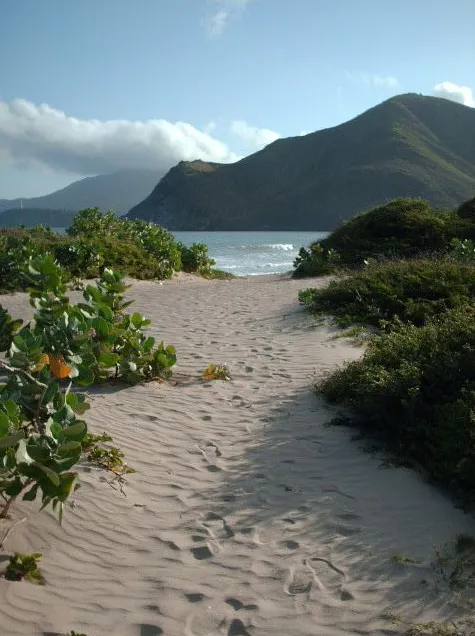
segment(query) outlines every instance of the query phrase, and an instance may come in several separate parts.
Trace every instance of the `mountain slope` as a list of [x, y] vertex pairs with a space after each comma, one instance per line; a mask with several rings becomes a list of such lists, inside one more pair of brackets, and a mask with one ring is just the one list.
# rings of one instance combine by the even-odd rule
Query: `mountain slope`
[[262, 150], [234, 164], [213, 164], [201, 162], [182, 162], [170, 170], [147, 198], [129, 212], [129, 217], [152, 220], [174, 230], [331, 230], [342, 221], [363, 210], [398, 196], [424, 197], [436, 206], [451, 206], [474, 195], [475, 189], [475, 110], [444, 99], [408, 94], [392, 98], [344, 124], [304, 136], [277, 140]]
[[13, 200], [0, 200], [0, 211], [13, 208], [20, 208], [21, 202], [25, 208], [77, 210], [89, 207], [98, 207], [103, 210], [110, 209], [119, 215], [123, 215], [134, 205], [150, 193], [162, 175], [152, 170], [123, 170], [115, 173], [84, 178], [50, 194], [39, 197]]
[[24, 225], [28, 227], [34, 227], [41, 224], [47, 226], [59, 228], [69, 227], [74, 219], [76, 212], [54, 209], [30, 208], [11, 208], [0, 212], [0, 227], [15, 227], [20, 225]]

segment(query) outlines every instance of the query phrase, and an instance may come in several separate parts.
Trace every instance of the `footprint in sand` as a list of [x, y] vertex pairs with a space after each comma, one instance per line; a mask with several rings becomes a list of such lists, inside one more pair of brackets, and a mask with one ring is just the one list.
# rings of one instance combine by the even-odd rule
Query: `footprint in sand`
[[207, 464], [206, 469], [210, 472], [218, 472], [222, 470], [216, 463], [216, 459], [221, 457], [222, 454], [217, 444], [210, 441], [202, 444], [197, 444], [197, 447], [203, 456], [203, 461]]
[[353, 599], [351, 592], [343, 587], [345, 579], [345, 572], [333, 564], [331, 560], [320, 557], [312, 557], [305, 560], [305, 564], [312, 573], [317, 589], [323, 592], [329, 593], [345, 601]]
[[205, 531], [211, 539], [217, 540], [222, 539], [228, 539], [234, 537], [235, 533], [223, 517], [215, 513], [210, 512], [205, 515], [203, 520], [198, 523]]
[[289, 595], [296, 596], [304, 594], [308, 596], [315, 582], [312, 570], [303, 565], [298, 565], [290, 567], [289, 575], [284, 585], [284, 592]]
[[238, 599], [231, 597], [225, 599], [225, 603], [229, 605], [236, 611], [241, 611], [239, 610], [248, 611], [257, 610], [258, 606], [254, 604], [246, 604]]

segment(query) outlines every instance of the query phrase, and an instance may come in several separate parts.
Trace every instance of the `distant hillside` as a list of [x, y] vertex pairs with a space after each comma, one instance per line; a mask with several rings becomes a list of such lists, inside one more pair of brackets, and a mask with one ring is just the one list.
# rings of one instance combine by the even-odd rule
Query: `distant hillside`
[[304, 136], [277, 140], [262, 150], [234, 164], [212, 164], [199, 161], [180, 163], [166, 174], [147, 198], [130, 210], [128, 217], [152, 220], [172, 230], [330, 230], [356, 213], [399, 196], [424, 197], [437, 206], [452, 206], [475, 194], [475, 109], [443, 99], [407, 94], [392, 98], [344, 124]]
[[41, 225], [59, 228], [69, 227], [71, 224], [76, 212], [71, 211], [40, 209], [42, 208], [25, 208], [21, 209], [16, 208], [5, 210], [0, 212], [0, 227], [15, 227], [21, 225], [28, 227], [33, 227]]
[[22, 202], [24, 208], [37, 208], [53, 210], [77, 210], [96, 206], [103, 210], [110, 209], [119, 215], [124, 215], [130, 208], [149, 194], [163, 174], [152, 170], [124, 170], [110, 174], [88, 177], [75, 182], [62, 189], [40, 197], [11, 200], [0, 200], [0, 211], [13, 208], [19, 208]]

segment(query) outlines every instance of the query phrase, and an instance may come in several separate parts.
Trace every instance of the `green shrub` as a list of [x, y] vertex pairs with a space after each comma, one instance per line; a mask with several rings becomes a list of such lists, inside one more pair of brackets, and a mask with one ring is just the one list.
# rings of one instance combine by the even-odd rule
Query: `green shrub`
[[467, 501], [475, 502], [475, 307], [464, 307], [447, 311], [419, 328], [413, 325], [401, 325], [390, 333], [383, 333], [372, 338], [363, 357], [336, 371], [317, 383], [317, 391], [329, 400], [350, 408], [356, 417], [355, 424], [365, 431], [378, 436], [388, 447], [406, 460], [423, 467], [434, 480], [455, 491]]
[[430, 318], [452, 308], [475, 302], [475, 264], [445, 260], [432, 260], [427, 259], [371, 264], [365, 270], [353, 273], [342, 279], [330, 282], [327, 287], [320, 289], [308, 289], [300, 292], [299, 299], [308, 309], [320, 315], [332, 315], [340, 326], [345, 327], [358, 323], [379, 327], [396, 319], [405, 322], [411, 322], [418, 326], [422, 325]]
[[[96, 208], [82, 210], [76, 215], [71, 226], [67, 231], [70, 237], [79, 238], [103, 247], [102, 258], [106, 267], [112, 267], [121, 264], [111, 262], [118, 257], [113, 254], [120, 245], [124, 245], [127, 250], [134, 249], [136, 255], [140, 254], [142, 258], [144, 253], [149, 255], [146, 269], [150, 275], [153, 270], [154, 276], [143, 275], [139, 278], [146, 278], [150, 277], [162, 279], [171, 277], [174, 271], [178, 271], [182, 269], [180, 245], [171, 233], [158, 225], [141, 220], [130, 220], [117, 217], [110, 211], [103, 214]], [[134, 267], [132, 272], [122, 268], [124, 272], [134, 275], [140, 271], [140, 267]], [[124, 258], [124, 250], [119, 252]]]
[[457, 214], [459, 218], [475, 221], [475, 197], [463, 202], [457, 209]]
[[208, 256], [208, 249], [206, 245], [202, 243], [194, 243], [189, 247], [181, 243], [180, 243], [182, 269], [186, 272], [198, 273], [203, 276], [210, 276], [212, 266], [215, 265], [215, 261]]
[[394, 199], [388, 203], [352, 218], [320, 242], [323, 248], [332, 248], [339, 253], [343, 263], [351, 265], [362, 264], [365, 259], [382, 255], [393, 258], [411, 257], [424, 253], [445, 250], [448, 240], [445, 217], [434, 213], [426, 201], [414, 199]]
[[339, 254], [333, 248], [325, 249], [319, 243], [314, 243], [307, 249], [302, 247], [293, 264], [294, 269], [293, 278], [300, 278], [314, 276], [320, 276], [332, 273], [336, 270], [341, 261]]

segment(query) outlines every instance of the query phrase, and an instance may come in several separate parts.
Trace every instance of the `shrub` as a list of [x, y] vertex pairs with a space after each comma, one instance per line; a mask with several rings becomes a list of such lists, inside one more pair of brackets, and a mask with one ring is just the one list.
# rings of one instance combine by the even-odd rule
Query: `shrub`
[[363, 357], [336, 371], [318, 382], [316, 390], [329, 400], [351, 408], [356, 418], [355, 422], [362, 430], [376, 435], [391, 449], [406, 460], [422, 466], [434, 480], [453, 490], [467, 501], [475, 501], [475, 307], [464, 307], [451, 310], [429, 321], [421, 328], [411, 325], [401, 325], [390, 333], [383, 333], [372, 338]]
[[356, 323], [379, 327], [396, 319], [405, 322], [411, 322], [418, 326], [422, 325], [430, 318], [452, 308], [471, 303], [475, 300], [475, 265], [447, 260], [430, 260], [426, 259], [384, 263], [371, 265], [361, 272], [352, 273], [348, 277], [331, 282], [327, 287], [320, 289], [308, 289], [300, 292], [299, 297], [300, 302], [313, 312], [322, 315], [326, 314], [335, 317], [337, 323], [344, 328]]
[[475, 221], [475, 197], [463, 202], [457, 209], [457, 213], [458, 217], [472, 221]]
[[356, 216], [345, 223], [320, 242], [322, 247], [335, 249], [339, 253], [343, 263], [351, 265], [362, 264], [365, 259], [379, 255], [402, 258], [446, 249], [447, 243], [447, 231], [444, 217], [433, 213], [427, 201], [400, 198]]
[[124, 311], [130, 304], [123, 295], [127, 288], [120, 275], [106, 268], [95, 286], [87, 285], [83, 293], [85, 302], [73, 306], [66, 295], [67, 287], [62, 277], [63, 271], [50, 254], [31, 261], [29, 269], [34, 288], [31, 293], [31, 303], [36, 309], [34, 326], [18, 333], [13, 340], [14, 358], [18, 364], [26, 363], [30, 348], [38, 346], [53, 370], [57, 367], [71, 370], [65, 375], [75, 377], [75, 382], [85, 385], [104, 380], [112, 376], [134, 383], [143, 380], [169, 376], [176, 360], [174, 347], [166, 347], [161, 343], [155, 346], [155, 339], [143, 332], [151, 323], [139, 313], [128, 314]]
[[[64, 502], [76, 488], [77, 473], [70, 469], [84, 460], [114, 473], [121, 483], [125, 474], [132, 471], [126, 466], [120, 450], [101, 446], [111, 438], [89, 436], [86, 423], [80, 418], [89, 407], [84, 396], [70, 390], [72, 382], [85, 386], [108, 375], [108, 370], [112, 367], [130, 381], [145, 378], [160, 372], [173, 356], [168, 351], [163, 355], [163, 346], [153, 349], [154, 342], [141, 333], [145, 320], [138, 314], [128, 317], [123, 311], [126, 305], [121, 296], [122, 282], [117, 275], [106, 271], [97, 288], [90, 285], [92, 296], [97, 289], [97, 297], [92, 304], [71, 305], [66, 295], [61, 270], [49, 254], [30, 262], [31, 302], [36, 310], [34, 322], [21, 328], [21, 321], [16, 321], [0, 306], [0, 351], [6, 353], [7, 362], [0, 361], [0, 370], [5, 377], [0, 386], [0, 517], [6, 518], [12, 505], [20, 495], [25, 501], [34, 501], [40, 494], [43, 508], [51, 503], [61, 519]], [[133, 321], [135, 328], [129, 328], [127, 320]], [[62, 380], [70, 380], [65, 388]]]
[[294, 269], [293, 278], [300, 278], [314, 276], [321, 276], [334, 272], [340, 263], [341, 260], [339, 254], [333, 248], [324, 249], [320, 243], [314, 243], [307, 249], [302, 247], [293, 264]]
[[182, 269], [186, 272], [198, 273], [204, 276], [211, 276], [211, 268], [215, 263], [214, 259], [211, 259], [208, 254], [208, 249], [206, 245], [202, 243], [194, 243], [188, 247], [180, 242]]
[[[171, 233], [158, 225], [141, 220], [130, 220], [117, 217], [109, 211], [102, 214], [97, 208], [83, 209], [76, 215], [71, 226], [67, 231], [69, 236], [101, 244], [103, 248], [102, 255], [105, 266], [114, 266], [110, 259], [114, 257], [114, 249], [124, 243], [127, 250], [134, 246], [136, 252], [148, 254], [148, 270], [154, 270], [154, 278], [170, 278], [174, 271], [182, 270], [180, 245]], [[140, 268], [136, 267], [133, 271], [138, 272]], [[113, 245], [110, 244], [113, 239]]]

